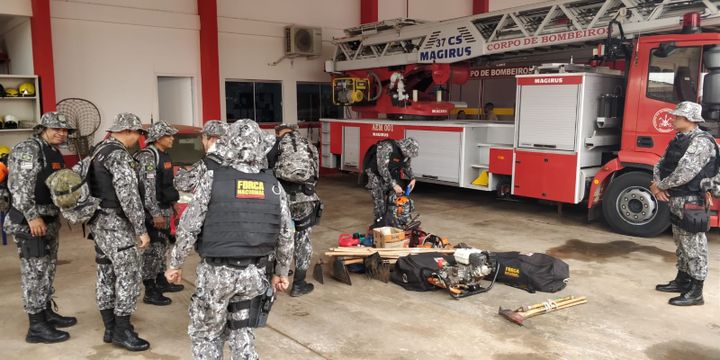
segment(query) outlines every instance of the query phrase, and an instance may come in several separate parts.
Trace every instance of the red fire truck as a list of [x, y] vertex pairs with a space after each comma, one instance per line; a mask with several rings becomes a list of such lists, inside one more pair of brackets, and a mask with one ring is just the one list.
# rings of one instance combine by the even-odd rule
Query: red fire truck
[[[365, 151], [380, 139], [414, 137], [420, 144], [420, 156], [412, 162], [417, 180], [568, 204], [587, 203], [591, 220], [601, 213], [614, 231], [637, 236], [656, 236], [670, 226], [667, 203], [659, 202], [648, 189], [653, 169], [674, 134], [668, 112], [681, 100], [702, 102], [707, 128], [718, 138], [720, 126], [720, 16], [720, 1], [685, 1], [645, 2], [564, 0], [554, 1], [444, 21], [427, 23], [404, 19], [368, 24], [346, 30], [346, 37], [335, 39], [336, 51], [333, 59], [326, 62], [326, 71], [333, 74], [334, 102], [353, 108], [356, 119], [322, 119], [321, 148], [323, 167], [360, 172]], [[515, 76], [515, 103], [512, 121], [485, 121], [449, 119], [457, 105], [447, 100], [443, 87], [467, 82], [474, 69], [509, 65], [520, 57], [532, 70]], [[545, 59], [554, 52], [587, 58], [584, 64], [536, 64], [534, 58]], [[711, 220], [714, 227], [720, 226], [717, 214], [720, 201], [716, 201]]]

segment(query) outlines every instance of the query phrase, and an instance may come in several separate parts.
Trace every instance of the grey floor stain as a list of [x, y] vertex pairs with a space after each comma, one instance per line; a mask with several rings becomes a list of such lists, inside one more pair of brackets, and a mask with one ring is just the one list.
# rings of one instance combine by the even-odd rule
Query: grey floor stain
[[716, 360], [720, 359], [720, 348], [712, 348], [696, 343], [685, 341], [670, 341], [653, 345], [646, 349], [645, 352], [648, 357], [653, 360], [679, 360], [683, 359], [704, 360]]
[[642, 245], [638, 244], [634, 241], [624, 240], [613, 241], [608, 243], [598, 243], [588, 242], [577, 239], [570, 239], [563, 245], [549, 249], [546, 254], [565, 259], [574, 259], [589, 262], [605, 262], [610, 258], [622, 256], [634, 252], [641, 252], [652, 255], [657, 255], [662, 257], [663, 261], [672, 263], [676, 261], [676, 256], [674, 252], [666, 251], [654, 246]]

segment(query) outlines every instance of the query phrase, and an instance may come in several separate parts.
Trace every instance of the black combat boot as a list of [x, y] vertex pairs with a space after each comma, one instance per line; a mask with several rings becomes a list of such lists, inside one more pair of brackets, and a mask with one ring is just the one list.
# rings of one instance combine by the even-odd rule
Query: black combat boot
[[130, 315], [126, 316], [115, 316], [115, 325], [112, 336], [112, 343], [122, 347], [130, 351], [142, 351], [147, 350], [150, 346], [149, 342], [139, 337], [137, 333], [133, 329], [132, 325], [130, 323]]
[[691, 282], [691, 277], [686, 273], [682, 271], [678, 270], [677, 274], [675, 279], [666, 284], [660, 284], [656, 285], [656, 290], [663, 292], [675, 292], [682, 293], [686, 291], [690, 288]]
[[291, 292], [290, 296], [294, 297], [298, 297], [303, 295], [308, 294], [313, 291], [314, 285], [305, 281], [306, 271], [304, 270], [296, 269], [293, 276], [293, 283]]
[[115, 320], [114, 309], [107, 309], [105, 310], [100, 310], [101, 317], [105, 327], [103, 338], [103, 342], [108, 343], [112, 343], [113, 335], [113, 331], [115, 327]]
[[172, 302], [170, 298], [164, 296], [160, 290], [157, 286], [154, 280], [144, 280], [143, 283], [145, 287], [145, 291], [143, 299], [143, 303], [161, 306], [169, 305]]
[[156, 284], [161, 292], [179, 292], [184, 289], [184, 285], [180, 284], [173, 284], [169, 283], [165, 277], [164, 273], [158, 273], [156, 280]]
[[54, 300], [51, 299], [47, 304], [45, 312], [46, 316], [46, 320], [51, 324], [58, 328], [70, 327], [77, 324], [77, 317], [68, 317], [60, 315], [56, 313], [57, 309], [57, 305]]
[[703, 293], [703, 285], [704, 281], [691, 278], [691, 284], [688, 290], [682, 293], [680, 296], [669, 299], [669, 304], [679, 306], [704, 305]]
[[36, 314], [28, 314], [29, 318], [29, 329], [26, 338], [26, 342], [31, 343], [56, 343], [65, 341], [69, 339], [70, 335], [66, 332], [58, 330], [46, 320], [46, 316], [44, 310]]

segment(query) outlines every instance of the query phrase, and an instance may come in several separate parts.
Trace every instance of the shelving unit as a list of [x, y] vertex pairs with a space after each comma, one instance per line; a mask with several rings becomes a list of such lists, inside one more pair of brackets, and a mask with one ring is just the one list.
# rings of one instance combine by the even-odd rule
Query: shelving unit
[[16, 89], [23, 83], [28, 82], [34, 85], [36, 91], [35, 96], [29, 97], [0, 97], [0, 117], [4, 118], [5, 115], [12, 115], [17, 117], [19, 126], [29, 123], [32, 123], [25, 128], [11, 129], [0, 129], [0, 144], [11, 147], [28, 137], [32, 129], [31, 125], [37, 123], [41, 117], [40, 108], [40, 99], [38, 78], [34, 75], [23, 75], [12, 74], [8, 75], [0, 75], [0, 83], [5, 89], [12, 88]]
[[[461, 186], [464, 187], [487, 191], [494, 190], [499, 180], [497, 176], [489, 172], [490, 166], [490, 149], [512, 149], [514, 134], [514, 128], [513, 124], [506, 124], [490, 122], [485, 122], [466, 129], [465, 134], [465, 149], [464, 168]], [[484, 186], [476, 185], [471, 183], [484, 172], [488, 172], [488, 185]]]

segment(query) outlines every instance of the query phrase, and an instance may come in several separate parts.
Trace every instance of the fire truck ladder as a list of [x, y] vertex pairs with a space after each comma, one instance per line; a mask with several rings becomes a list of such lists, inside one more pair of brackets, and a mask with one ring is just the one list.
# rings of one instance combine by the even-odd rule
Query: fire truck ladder
[[333, 59], [327, 61], [326, 70], [330, 72], [364, 69], [419, 63], [451, 63], [490, 54], [597, 40], [607, 37], [608, 24], [614, 19], [621, 23], [626, 34], [649, 34], [676, 30], [680, 28], [681, 16], [689, 12], [697, 12], [701, 14], [703, 26], [720, 26], [720, 0], [556, 0], [498, 11], [435, 22], [425, 22], [409, 19], [397, 19], [362, 25], [345, 30], [346, 37], [334, 39], [336, 50]]

